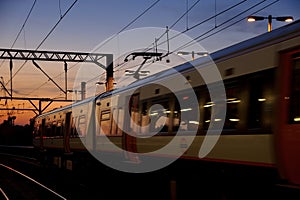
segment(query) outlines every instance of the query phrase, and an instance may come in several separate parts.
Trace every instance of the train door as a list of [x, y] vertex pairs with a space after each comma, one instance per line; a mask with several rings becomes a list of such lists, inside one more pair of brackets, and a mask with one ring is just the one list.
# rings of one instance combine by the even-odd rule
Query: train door
[[[128, 152], [126, 156], [126, 157], [129, 161], [136, 162], [139, 160], [136, 156], [137, 150], [137, 143], [136, 145], [137, 138], [133, 135], [137, 134], [138, 130], [139, 112], [139, 94], [135, 94], [130, 97], [129, 102], [129, 117], [125, 112], [125, 116], [124, 125], [125, 133], [123, 133], [123, 148]], [[126, 133], [130, 133], [131, 134], [126, 134]]]
[[300, 184], [300, 116], [300, 47], [290, 51], [280, 53], [279, 78], [276, 84], [279, 84], [279, 103], [278, 124], [279, 126], [277, 130], [276, 137], [276, 145], [278, 156], [279, 166], [281, 175], [291, 183], [294, 184]]

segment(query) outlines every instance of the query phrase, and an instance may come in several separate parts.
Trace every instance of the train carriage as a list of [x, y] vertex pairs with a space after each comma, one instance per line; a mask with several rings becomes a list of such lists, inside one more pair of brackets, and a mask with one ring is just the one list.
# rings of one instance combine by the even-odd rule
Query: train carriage
[[[191, 101], [191, 96], [182, 88], [176, 96], [167, 88], [158, 82], [166, 83], [174, 78], [174, 70], [167, 70], [137, 81], [123, 88], [110, 91], [63, 108], [60, 108], [37, 117], [35, 121], [35, 130], [34, 145], [38, 148], [53, 152], [53, 156], [61, 159], [60, 154], [89, 150], [96, 152], [108, 152], [117, 154], [127, 160], [138, 159], [123, 153], [122, 149], [131, 152], [140, 154], [154, 151], [165, 146], [179, 133], [173, 145], [174, 151], [182, 152], [181, 160], [199, 160], [214, 163], [228, 163], [236, 165], [253, 166], [275, 169], [283, 180], [287, 180], [292, 184], [300, 184], [300, 93], [300, 70], [300, 21], [296, 21], [288, 25], [216, 52], [210, 55], [221, 74], [226, 91], [226, 102], [227, 110], [221, 135], [211, 152], [205, 158], [199, 158], [198, 153], [203, 142], [210, 124], [218, 122], [212, 122], [212, 109], [215, 104], [210, 97], [208, 89], [201, 75], [195, 73], [193, 66], [200, 68], [206, 65], [208, 58], [200, 58], [188, 63], [183, 64], [174, 68], [176, 72], [180, 72], [193, 87], [198, 102]], [[118, 151], [102, 139], [107, 136], [112, 143], [119, 147]], [[152, 155], [159, 157], [167, 157], [171, 154]], [[185, 106], [180, 106], [178, 100], [186, 102]], [[183, 122], [179, 116], [186, 115]], [[195, 110], [199, 110], [199, 116], [196, 114]], [[196, 131], [196, 137], [191, 135]], [[143, 162], [142, 156], [138, 161]]]

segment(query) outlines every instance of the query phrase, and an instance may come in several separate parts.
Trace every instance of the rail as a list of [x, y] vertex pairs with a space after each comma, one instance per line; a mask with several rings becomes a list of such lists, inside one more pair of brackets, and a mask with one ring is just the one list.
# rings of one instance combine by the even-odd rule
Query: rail
[[[67, 199], [53, 190], [46, 186], [34, 179], [23, 173], [22, 173], [19, 171], [11, 167], [0, 163], [0, 167], [5, 168], [5, 169], [10, 171], [18, 175], [23, 177], [28, 180], [32, 183], [39, 186], [40, 187], [49, 192], [53, 194], [54, 196], [59, 198], [62, 199], [66, 200]], [[3, 192], [2, 193], [6, 198], [7, 199], [8, 199], [7, 195]]]

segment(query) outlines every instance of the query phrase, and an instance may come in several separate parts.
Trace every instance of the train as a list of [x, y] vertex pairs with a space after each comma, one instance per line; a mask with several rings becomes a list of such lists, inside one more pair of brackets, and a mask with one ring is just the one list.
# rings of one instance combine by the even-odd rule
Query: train
[[[194, 162], [215, 163], [227, 163], [240, 166], [254, 166], [260, 168], [276, 170], [281, 179], [293, 185], [300, 185], [300, 21], [299, 20], [274, 30], [214, 52], [210, 56], [220, 73], [225, 90], [225, 98], [226, 114], [223, 119], [216, 119], [216, 109], [218, 102], [213, 101], [208, 87], [203, 77], [194, 71], [207, 65], [207, 58], [203, 57], [182, 64], [136, 81], [125, 87], [102, 93], [65, 107], [59, 108], [42, 114], [36, 117], [34, 121], [33, 145], [53, 164], [70, 170], [74, 169], [77, 162], [75, 157], [87, 152], [109, 156], [115, 156], [123, 162], [137, 166], [141, 165], [147, 156], [157, 160], [175, 157], [183, 162], [190, 160]], [[197, 101], [192, 101], [192, 95], [183, 88], [175, 94], [162, 83], [169, 83], [176, 73], [180, 73], [191, 86]], [[199, 158], [199, 152], [202, 144], [208, 139], [216, 135], [208, 135], [208, 130], [219, 123], [223, 126], [214, 146], [204, 156]], [[168, 145], [172, 145], [173, 153], [163, 153], [159, 150]], [[179, 106], [179, 101], [187, 103]]]

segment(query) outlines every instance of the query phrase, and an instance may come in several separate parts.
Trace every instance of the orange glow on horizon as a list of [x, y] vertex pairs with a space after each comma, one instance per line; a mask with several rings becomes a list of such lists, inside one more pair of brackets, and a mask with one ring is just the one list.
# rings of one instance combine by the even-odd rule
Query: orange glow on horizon
[[[8, 119], [8, 114], [6, 113], [10, 112], [10, 116], [14, 116], [17, 118], [14, 120], [14, 124], [17, 125], [22, 125], [20, 126], [29, 125], [30, 123], [30, 119], [34, 118], [37, 115], [32, 111], [20, 111], [14, 110], [13, 112], [9, 111], [1, 111], [0, 124], [1, 124], [6, 120]], [[53, 102], [52, 105], [49, 106], [44, 112], [50, 111], [56, 108], [58, 108], [69, 105], [71, 103], [69, 102], [65, 102], [67, 103], [61, 102]], [[33, 106], [29, 107], [32, 108], [33, 108]]]

